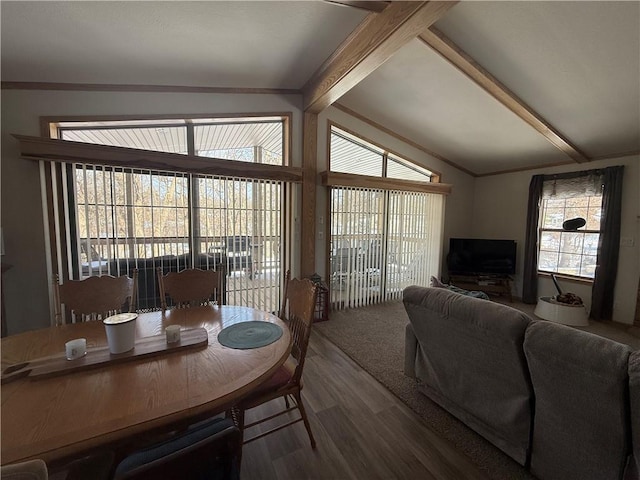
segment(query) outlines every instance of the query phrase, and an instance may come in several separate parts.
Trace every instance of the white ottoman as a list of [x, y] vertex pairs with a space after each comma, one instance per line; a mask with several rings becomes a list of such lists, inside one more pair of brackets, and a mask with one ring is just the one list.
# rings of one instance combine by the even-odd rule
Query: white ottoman
[[533, 314], [542, 319], [570, 326], [588, 326], [588, 317], [586, 309], [584, 305], [571, 305], [558, 302], [552, 297], [540, 297]]

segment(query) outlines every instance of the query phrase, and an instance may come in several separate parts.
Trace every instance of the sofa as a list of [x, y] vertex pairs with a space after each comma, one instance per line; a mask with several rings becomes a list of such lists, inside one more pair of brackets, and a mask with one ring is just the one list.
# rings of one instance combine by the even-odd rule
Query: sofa
[[630, 347], [596, 335], [551, 322], [533, 319], [516, 309], [500, 304], [459, 294], [446, 289], [411, 286], [403, 291], [403, 301], [410, 321], [406, 328], [404, 374], [415, 379], [420, 391], [526, 468], [540, 480], [637, 479], [640, 455], [640, 357]]

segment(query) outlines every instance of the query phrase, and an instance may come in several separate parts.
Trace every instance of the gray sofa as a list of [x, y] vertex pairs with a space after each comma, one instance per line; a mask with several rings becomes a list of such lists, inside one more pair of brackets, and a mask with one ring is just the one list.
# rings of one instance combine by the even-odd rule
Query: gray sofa
[[637, 479], [640, 455], [640, 359], [628, 346], [592, 334], [554, 323], [534, 320], [518, 310], [499, 304], [458, 294], [445, 289], [412, 286], [405, 289], [403, 299], [410, 322], [406, 328], [405, 374], [417, 380], [419, 390], [543, 480]]

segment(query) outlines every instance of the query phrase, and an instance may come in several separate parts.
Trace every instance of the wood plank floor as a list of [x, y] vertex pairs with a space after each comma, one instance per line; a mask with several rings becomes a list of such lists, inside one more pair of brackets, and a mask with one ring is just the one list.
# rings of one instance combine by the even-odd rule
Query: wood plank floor
[[[438, 480], [487, 479], [467, 457], [455, 450], [451, 444], [437, 436], [405, 405], [323, 336], [313, 332], [305, 364], [303, 397], [317, 445], [316, 451], [312, 450], [304, 426], [301, 422], [248, 444], [244, 445], [241, 478], [245, 480], [328, 479], [428, 479]], [[247, 412], [246, 422], [277, 412], [283, 405], [283, 400], [279, 399]], [[284, 416], [254, 428], [263, 431], [284, 420]]]

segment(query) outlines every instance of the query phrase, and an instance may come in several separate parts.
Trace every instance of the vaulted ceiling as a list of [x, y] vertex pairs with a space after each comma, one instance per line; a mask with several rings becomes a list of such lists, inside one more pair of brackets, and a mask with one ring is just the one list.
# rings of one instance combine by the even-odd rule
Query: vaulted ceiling
[[153, 86], [168, 90], [184, 87], [205, 91], [240, 89], [249, 92], [304, 93], [306, 107], [318, 110], [330, 104], [394, 133], [448, 163], [476, 176], [616, 156], [640, 152], [640, 2], [433, 2], [423, 7], [409, 4], [417, 13], [404, 14], [400, 2], [257, 1], [211, 2], [1, 2], [2, 88], [92, 88], [88, 84], [131, 89]]

